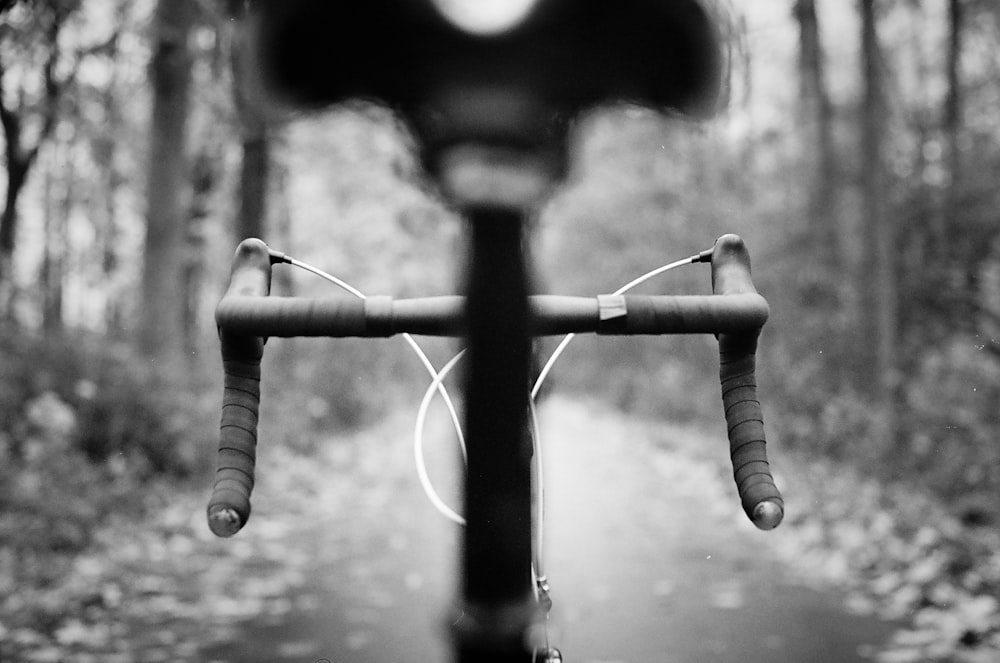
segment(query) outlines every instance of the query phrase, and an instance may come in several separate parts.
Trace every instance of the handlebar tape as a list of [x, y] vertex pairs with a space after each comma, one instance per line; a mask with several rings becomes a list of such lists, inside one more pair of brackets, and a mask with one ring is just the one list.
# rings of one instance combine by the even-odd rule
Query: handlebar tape
[[[215, 316], [219, 328], [233, 334], [279, 337], [386, 337], [405, 332], [416, 335], [457, 337], [465, 333], [464, 297], [444, 296], [408, 299], [374, 296], [365, 299], [240, 296], [229, 294], [220, 301]], [[532, 315], [530, 332], [536, 336], [594, 332], [605, 335], [736, 333], [759, 329], [766, 321], [769, 311], [766, 300], [755, 292], [739, 295], [690, 295], [686, 296], [600, 295], [596, 297], [533, 295], [529, 299]]]
[[[244, 526], [250, 515], [250, 496], [253, 487], [260, 397], [261, 361], [265, 339], [258, 336], [233, 333], [220, 327], [221, 350], [225, 376], [216, 478], [207, 509], [209, 529], [219, 537], [232, 536]], [[271, 263], [267, 245], [256, 239], [247, 239], [240, 244], [235, 254], [227, 297], [233, 295], [261, 297], [268, 296], [270, 289]]]
[[[758, 398], [755, 371], [755, 356], [760, 328], [750, 332], [718, 334], [720, 353], [720, 378], [735, 481], [744, 510], [755, 526], [763, 530], [774, 529], [781, 521], [784, 514], [784, 501], [773, 480], [767, 456], [762, 409]], [[742, 239], [735, 235], [724, 235], [717, 240], [711, 258], [713, 292], [717, 294], [739, 294], [756, 293], [750, 277], [750, 264], [749, 255]]]

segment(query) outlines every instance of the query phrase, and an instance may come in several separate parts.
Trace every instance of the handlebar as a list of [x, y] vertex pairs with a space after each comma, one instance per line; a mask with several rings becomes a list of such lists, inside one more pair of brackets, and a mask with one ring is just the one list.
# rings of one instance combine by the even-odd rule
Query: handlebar
[[[755, 371], [755, 356], [760, 327], [755, 330], [738, 333], [721, 330], [718, 336], [720, 355], [720, 380], [735, 480], [744, 510], [758, 529], [769, 530], [779, 525], [784, 515], [784, 501], [773, 480], [766, 452], [766, 443], [761, 406], [758, 398]], [[740, 238], [734, 235], [726, 235], [718, 239], [712, 254], [712, 279], [713, 291], [724, 297], [754, 296], [756, 292], [750, 277], [750, 261], [748, 251]]]
[[[387, 337], [402, 333], [431, 336], [461, 337], [464, 324], [464, 297], [452, 296], [395, 300], [389, 297], [370, 297], [364, 300], [343, 298], [262, 297], [227, 293], [215, 312], [219, 327], [236, 336], [255, 335], [282, 337]], [[531, 332], [535, 337], [589, 332], [605, 335], [648, 335], [706, 333], [751, 334], [760, 328], [769, 313], [766, 301], [756, 293], [695, 296], [654, 296], [604, 295], [593, 297], [538, 295], [528, 298], [532, 314]]]
[[[217, 536], [232, 536], [248, 520], [254, 468], [259, 401], [260, 361], [265, 340], [269, 336], [386, 337], [401, 333], [440, 336], [462, 336], [464, 329], [464, 297], [396, 298], [372, 297], [366, 299], [269, 297], [271, 264], [283, 259], [258, 239], [242, 241], [234, 258], [230, 286], [216, 310], [226, 374], [216, 481], [208, 508], [209, 527]], [[785, 505], [769, 471], [760, 403], [756, 396], [755, 355], [758, 335], [769, 314], [768, 305], [752, 285], [748, 252], [740, 237], [727, 235], [720, 238], [711, 252], [713, 296], [662, 296], [601, 295], [596, 297], [530, 296], [531, 335], [539, 336], [586, 332], [613, 335], [716, 333], [720, 347], [720, 378], [735, 478], [744, 511], [759, 529], [771, 529], [781, 522]]]
[[[256, 334], [241, 334], [220, 326], [219, 331], [225, 376], [216, 479], [207, 510], [209, 528], [216, 536], [225, 537], [233, 535], [246, 523], [250, 513], [250, 496], [254, 482], [261, 374], [260, 365], [265, 339]], [[229, 287], [224, 298], [235, 297], [265, 298], [270, 292], [271, 259], [266, 245], [261, 240], [248, 239], [240, 244], [234, 257]]]

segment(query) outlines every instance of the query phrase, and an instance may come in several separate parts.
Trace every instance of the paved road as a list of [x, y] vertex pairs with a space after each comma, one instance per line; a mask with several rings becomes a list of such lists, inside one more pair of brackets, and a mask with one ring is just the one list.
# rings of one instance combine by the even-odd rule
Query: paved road
[[[573, 663], [636, 663], [643, 662], [756, 663], [775, 662], [848, 663], [859, 661], [890, 634], [890, 625], [846, 613], [837, 596], [809, 589], [794, 580], [768, 555], [765, 537], [746, 522], [716, 466], [692, 455], [693, 446], [724, 443], [691, 439], [690, 433], [651, 430], [572, 402], [556, 400], [543, 413], [548, 505], [547, 566], [555, 603], [549, 626], [550, 639]], [[451, 593], [456, 540], [456, 529], [433, 512], [415, 484], [404, 442], [369, 438], [360, 448], [342, 452], [339, 471], [319, 485], [313, 523], [281, 528], [267, 542], [298, 561], [296, 578], [270, 594], [262, 589], [261, 614], [235, 624], [201, 649], [200, 660], [238, 663], [312, 663], [326, 658], [330, 663], [447, 660], [443, 626]], [[263, 509], [250, 524], [265, 533], [281, 515]], [[440, 476], [451, 454], [433, 446], [427, 451]], [[281, 554], [257, 568], [262, 577], [281, 573]], [[253, 534], [243, 544], [246, 563], [253, 566]], [[266, 486], [256, 503], [267, 501]]]

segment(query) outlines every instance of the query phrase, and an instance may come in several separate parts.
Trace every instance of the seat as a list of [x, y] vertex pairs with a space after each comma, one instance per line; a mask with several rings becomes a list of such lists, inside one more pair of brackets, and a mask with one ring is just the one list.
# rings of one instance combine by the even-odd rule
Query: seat
[[469, 140], [530, 148], [561, 141], [571, 120], [582, 110], [609, 101], [633, 102], [668, 111], [696, 115], [711, 114], [722, 95], [727, 57], [721, 12], [707, 0], [539, 0], [527, 19], [507, 32], [486, 36], [467, 33], [452, 23], [428, 0], [255, 0], [250, 4], [253, 41], [264, 90], [284, 105], [296, 108], [316, 108], [354, 98], [374, 99], [394, 107], [411, 124], [424, 149], [432, 153], [449, 144]]

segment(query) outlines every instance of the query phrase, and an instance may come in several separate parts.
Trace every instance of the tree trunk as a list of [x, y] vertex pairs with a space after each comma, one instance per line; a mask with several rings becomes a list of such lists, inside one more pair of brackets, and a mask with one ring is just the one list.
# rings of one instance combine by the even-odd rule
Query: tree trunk
[[54, 145], [45, 171], [44, 248], [40, 279], [43, 330], [48, 337], [57, 338], [62, 334], [64, 323], [64, 288], [68, 247], [66, 241], [68, 221], [72, 211], [74, 196], [74, 173], [70, 154], [71, 146], [61, 142]]
[[205, 273], [206, 223], [212, 212], [212, 198], [218, 183], [221, 169], [221, 146], [210, 138], [201, 140], [201, 146], [194, 158], [191, 176], [192, 195], [186, 221], [186, 241], [183, 274], [185, 297], [184, 319], [185, 323], [185, 351], [194, 362], [198, 362], [197, 354], [199, 347], [200, 329]]
[[[17, 100], [14, 108], [7, 105], [7, 91], [4, 79], [6, 72], [4, 63], [0, 61], [0, 122], [4, 132], [7, 175], [7, 189], [3, 211], [0, 217], [0, 316], [11, 317], [13, 301], [12, 263], [17, 236], [18, 214], [18, 202], [41, 146], [51, 134], [56, 123], [59, 99], [75, 74], [75, 62], [72, 74], [61, 80], [57, 76], [57, 70], [62, 54], [59, 39], [64, 23], [74, 10], [71, 6], [51, 8], [52, 13], [44, 30], [44, 40], [48, 51], [41, 72], [42, 95], [33, 109], [25, 100], [25, 86], [8, 96]], [[24, 118], [33, 112], [39, 116], [40, 128], [33, 145], [25, 144], [22, 126]]]
[[31, 163], [28, 159], [12, 158], [8, 154], [7, 165], [7, 188], [4, 207], [0, 221], [0, 283], [5, 283], [11, 279], [11, 268], [16, 241], [17, 219], [17, 206], [21, 192], [26, 182]]
[[[287, 135], [283, 132], [272, 132], [270, 143], [278, 157], [271, 160], [270, 173], [268, 216], [269, 235], [281, 251], [294, 252], [291, 209], [288, 193], [289, 172], [287, 162], [280, 156], [287, 154]], [[294, 283], [292, 277], [292, 270], [282, 269], [274, 272], [274, 283], [280, 293], [287, 296], [294, 296]]]
[[22, 146], [20, 118], [5, 107], [0, 107], [0, 117], [2, 121], [6, 146], [6, 158], [7, 186], [3, 210], [0, 216], [0, 317], [9, 318], [13, 312], [14, 286], [12, 273], [14, 252], [16, 244], [18, 213], [18, 203], [36, 154], [36, 150], [25, 151]]
[[958, 192], [962, 178], [960, 137], [962, 117], [962, 95], [960, 65], [963, 48], [963, 9], [961, 0], [949, 0], [949, 28], [946, 61], [947, 91], [943, 113], [942, 132], [945, 166], [948, 177], [933, 237], [937, 259], [947, 261], [952, 253], [951, 239], [956, 223], [956, 215], [958, 211]]
[[[117, 163], [118, 143], [118, 129], [121, 125], [111, 86], [105, 94], [106, 122], [111, 126], [107, 134], [97, 146], [100, 163], [105, 164], [100, 180], [104, 205], [97, 229], [97, 240], [100, 253], [100, 270], [105, 283], [110, 285], [117, 282], [117, 276], [121, 259], [118, 253], [118, 245], [120, 234], [118, 216], [118, 196], [124, 179]], [[122, 331], [126, 328], [121, 290], [116, 287], [109, 291], [104, 316], [109, 335], [120, 340]]]
[[268, 204], [268, 184], [271, 167], [271, 141], [268, 121], [257, 100], [253, 99], [247, 82], [250, 64], [244, 25], [238, 22], [233, 32], [232, 48], [231, 52], [234, 88], [233, 93], [243, 152], [239, 193], [238, 217], [236, 221], [237, 240], [253, 237], [265, 239]]
[[236, 226], [239, 239], [255, 237], [264, 239], [266, 234], [265, 222], [267, 210], [268, 173], [270, 169], [270, 150], [269, 139], [266, 134], [250, 135], [244, 134], [242, 142], [243, 152], [239, 199], [239, 215]]
[[165, 369], [170, 366], [179, 371], [184, 348], [185, 330], [184, 248], [189, 192], [185, 151], [192, 71], [192, 57], [188, 47], [188, 39], [193, 20], [193, 7], [190, 0], [159, 0], [154, 19], [153, 54], [150, 66], [150, 76], [153, 92], [151, 124], [151, 142], [147, 189], [147, 222], [142, 289], [141, 315], [138, 340], [140, 349]]
[[969, 328], [975, 330], [976, 306], [967, 303], [975, 301], [980, 287], [978, 262], [964, 259], [976, 252], [975, 244], [979, 241], [974, 234], [965, 231], [962, 215], [964, 178], [962, 152], [962, 131], [964, 115], [963, 86], [961, 63], [964, 50], [964, 22], [965, 6], [961, 0], [949, 0], [949, 33], [947, 59], [947, 75], [948, 89], [944, 107], [943, 130], [944, 156], [948, 177], [941, 208], [940, 223], [938, 231], [938, 256], [943, 260], [948, 280], [961, 290], [956, 300], [967, 304], [958, 306], [954, 313], [957, 319], [970, 322]]
[[800, 125], [805, 131], [803, 157], [809, 170], [809, 190], [807, 207], [809, 236], [821, 255], [834, 260], [840, 255], [837, 246], [837, 219], [834, 212], [835, 160], [832, 133], [832, 108], [826, 86], [824, 71], [824, 57], [815, 0], [797, 0], [793, 11], [799, 25], [799, 103]]
[[[124, 125], [118, 94], [119, 67], [111, 67], [109, 80], [101, 93], [101, 101], [105, 130], [94, 143], [94, 149], [99, 163], [104, 164], [99, 178], [101, 195], [104, 204], [97, 217], [96, 232], [97, 249], [100, 253], [100, 269], [103, 280], [109, 287], [104, 314], [104, 320], [108, 335], [117, 340], [123, 340], [123, 333], [127, 328], [122, 288], [110, 286], [118, 282], [117, 276], [121, 261], [118, 244], [121, 235], [118, 216], [118, 200], [125, 178], [121, 170], [118, 157]], [[124, 0], [117, 3], [116, 20], [118, 25], [125, 25], [128, 2]], [[119, 43], [113, 40], [108, 53], [109, 61], [115, 62], [120, 54]]]
[[897, 344], [898, 292], [896, 265], [896, 243], [894, 223], [889, 207], [889, 189], [884, 154], [884, 138], [886, 134], [886, 107], [883, 89], [882, 63], [874, 0], [860, 0], [862, 36], [862, 73], [864, 88], [861, 146], [862, 162], [862, 204], [870, 254], [867, 261], [866, 281], [870, 286], [867, 309], [874, 324], [872, 333], [874, 356], [871, 365], [875, 373], [870, 379], [885, 428], [885, 444], [891, 444], [896, 431]]

